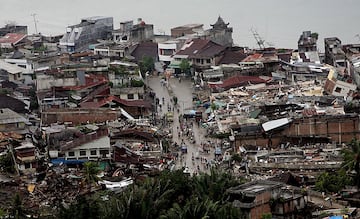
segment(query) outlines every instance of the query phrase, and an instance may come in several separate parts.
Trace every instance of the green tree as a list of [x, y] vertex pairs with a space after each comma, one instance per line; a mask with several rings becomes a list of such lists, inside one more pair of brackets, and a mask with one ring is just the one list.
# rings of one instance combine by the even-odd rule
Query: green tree
[[315, 32], [313, 32], [312, 34], [311, 32], [311, 37], [316, 39], [317, 41], [319, 34]]
[[[180, 218], [242, 218], [240, 210], [232, 206], [232, 204], [227, 202], [225, 192], [227, 188], [240, 183], [230, 175], [225, 173], [217, 173], [212, 170], [212, 176], [205, 174], [198, 177], [191, 177], [186, 174], [183, 174], [183, 170], [177, 170], [175, 171], [162, 171], [160, 175], [137, 182], [120, 193], [116, 194], [109, 193], [105, 195], [97, 193], [88, 198], [78, 200], [68, 208], [62, 208], [58, 218], [96, 218], [92, 215], [100, 215], [100, 218], [106, 219], [119, 218], [141, 218], [148, 219], [169, 218], [173, 219]], [[87, 211], [95, 211], [90, 216]], [[100, 197], [107, 197], [105, 200]]]
[[235, 186], [239, 184], [239, 180], [235, 179], [232, 175], [226, 172], [222, 172], [214, 169], [211, 169], [211, 173], [209, 174], [202, 174], [198, 176], [193, 178], [194, 184], [194, 192], [198, 197], [209, 198], [212, 200], [217, 201], [224, 201], [227, 197], [226, 190], [231, 187]]
[[231, 161], [240, 162], [242, 161], [242, 157], [237, 153], [234, 153], [231, 157]]
[[100, 201], [91, 197], [79, 196], [74, 204], [68, 207], [70, 208], [65, 208], [61, 206], [58, 216], [59, 219], [97, 219], [102, 218], [101, 213], [102, 209], [100, 206]]
[[97, 164], [93, 162], [85, 162], [83, 167], [85, 179], [85, 182], [90, 185], [91, 184], [98, 181], [99, 179], [97, 175], [99, 174], [100, 170], [98, 164]]
[[326, 172], [322, 173], [318, 176], [316, 180], [315, 187], [318, 191], [325, 192], [337, 192], [344, 188], [347, 185], [351, 185], [352, 183], [352, 178], [343, 170], [339, 170], [339, 171], [332, 173]]
[[186, 59], [182, 59], [179, 65], [181, 72], [187, 74], [185, 75], [189, 75], [190, 73], [190, 66], [191, 68], [189, 61]]
[[351, 147], [348, 149], [343, 149], [342, 152], [343, 158], [342, 169], [344, 169], [346, 171], [351, 173], [351, 172], [355, 171], [355, 175], [354, 180], [355, 185], [359, 188], [360, 186], [360, 141], [353, 139], [349, 145]]
[[7, 153], [7, 154], [0, 157], [0, 168], [4, 170], [5, 172], [10, 173], [15, 173], [15, 169], [13, 160], [12, 156], [10, 152]]
[[139, 67], [143, 78], [145, 78], [145, 73], [147, 72], [152, 73], [154, 71], [155, 67], [154, 61], [152, 57], [146, 56], [145, 55], [139, 63]]
[[25, 218], [25, 213], [24, 208], [22, 203], [22, 199], [18, 192], [14, 197], [13, 204], [11, 211], [11, 214], [12, 218], [18, 219]]
[[0, 218], [4, 218], [5, 216], [6, 215], [4, 210], [0, 208]]
[[134, 87], [140, 87], [144, 86], [144, 82], [141, 80], [133, 80], [135, 79], [131, 80], [131, 86]]
[[272, 214], [270, 213], [263, 213], [261, 217], [263, 219], [271, 219], [272, 218]]

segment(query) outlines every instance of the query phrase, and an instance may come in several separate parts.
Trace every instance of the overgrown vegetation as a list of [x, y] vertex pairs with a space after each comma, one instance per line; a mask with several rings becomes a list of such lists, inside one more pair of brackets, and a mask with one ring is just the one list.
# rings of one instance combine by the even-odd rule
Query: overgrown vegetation
[[144, 82], [141, 80], [137, 80], [133, 79], [132, 81], [131, 79], [131, 86], [134, 87], [140, 87], [144, 86]]
[[327, 172], [321, 173], [318, 177], [316, 182], [315, 187], [318, 191], [330, 193], [334, 192], [338, 192], [342, 189], [347, 185], [352, 185], [353, 181], [351, 177], [347, 175], [347, 173], [343, 170], [338, 170], [340, 171], [332, 172]]
[[338, 192], [346, 186], [357, 186], [359, 189], [360, 183], [360, 141], [353, 139], [351, 143], [349, 144], [349, 148], [343, 149], [341, 153], [343, 157], [343, 162], [341, 166], [341, 169], [335, 172], [325, 172], [321, 174], [317, 177], [315, 186], [317, 190], [324, 192]]
[[15, 173], [15, 170], [13, 161], [11, 153], [7, 153], [7, 154], [0, 157], [0, 168], [4, 171], [11, 174]]
[[182, 59], [179, 65], [179, 67], [182, 73], [186, 73], [184, 74], [189, 75], [190, 73], [190, 66], [191, 68], [189, 61], [186, 59]]
[[234, 207], [226, 201], [227, 198], [226, 189], [242, 183], [229, 174], [221, 172], [212, 171], [210, 175], [206, 174], [194, 177], [183, 174], [183, 170], [178, 170], [173, 172], [163, 171], [159, 176], [152, 178], [148, 178], [144, 181], [138, 182], [119, 194], [111, 194], [97, 193], [89, 197], [79, 197], [75, 203], [67, 208], [61, 207], [59, 217], [64, 219], [101, 218], [105, 219], [109, 218], [145, 218], [149, 219], [156, 218], [168, 219], [195, 218], [241, 218], [242, 215], [239, 209]]
[[154, 61], [152, 57], [144, 56], [140, 62], [139, 63], [139, 68], [141, 72], [143, 78], [145, 78], [145, 74], [146, 72], [150, 72], [150, 73], [154, 71], [155, 67]]

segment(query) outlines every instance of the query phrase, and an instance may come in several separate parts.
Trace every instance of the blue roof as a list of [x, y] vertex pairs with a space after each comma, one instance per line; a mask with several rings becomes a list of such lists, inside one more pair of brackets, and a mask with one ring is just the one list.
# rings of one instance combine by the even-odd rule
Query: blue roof
[[221, 155], [222, 154], [221, 149], [222, 148], [217, 148], [219, 147], [215, 148], [215, 154], [217, 155]]
[[51, 163], [55, 165], [65, 164], [66, 165], [79, 165], [84, 163], [88, 161], [86, 160], [66, 160], [63, 158], [57, 158], [59, 159], [55, 159], [51, 160]]
[[329, 219], [343, 219], [343, 216], [330, 216]]

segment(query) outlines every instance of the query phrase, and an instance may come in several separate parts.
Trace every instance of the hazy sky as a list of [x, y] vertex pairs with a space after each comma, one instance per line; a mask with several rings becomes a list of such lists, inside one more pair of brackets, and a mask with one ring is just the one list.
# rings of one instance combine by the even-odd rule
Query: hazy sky
[[164, 32], [168, 35], [172, 27], [190, 23], [202, 23], [206, 29], [217, 20], [219, 15], [234, 28], [233, 37], [236, 44], [243, 46], [256, 47], [256, 43], [250, 30], [254, 28], [266, 41], [278, 47], [296, 48], [299, 35], [305, 30], [310, 30], [319, 33], [320, 40], [318, 46], [323, 52], [323, 38], [337, 36], [345, 43], [360, 43], [360, 39], [354, 36], [360, 33], [360, 12], [360, 0], [245, 0], [175, 0], [132, 0], [126, 1], [119, 0], [0, 0], [0, 27], [10, 20], [20, 24], [28, 25], [30, 34], [35, 32], [33, 18], [31, 14], [35, 13], [39, 32], [49, 35], [64, 33], [66, 26], [79, 23], [81, 18], [98, 15], [114, 17], [115, 28], [118, 28], [120, 21], [135, 20], [140, 17], [146, 22], [154, 24], [155, 33]]

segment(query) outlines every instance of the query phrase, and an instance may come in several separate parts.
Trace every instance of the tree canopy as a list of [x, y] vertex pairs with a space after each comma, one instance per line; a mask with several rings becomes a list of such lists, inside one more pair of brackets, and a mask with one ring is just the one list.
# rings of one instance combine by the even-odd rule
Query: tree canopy
[[153, 72], [155, 68], [155, 64], [153, 58], [148, 56], [144, 56], [140, 62], [139, 61], [139, 66], [142, 76], [145, 77], [145, 73], [148, 72]]
[[232, 204], [226, 201], [226, 189], [232, 186], [242, 183], [231, 175], [226, 173], [213, 171], [210, 175], [205, 174], [193, 177], [183, 174], [183, 170], [171, 171], [163, 171], [159, 176], [152, 178], [148, 178], [143, 181], [137, 182], [122, 192], [117, 194], [109, 194], [97, 193], [89, 197], [81, 197], [73, 204], [67, 208], [62, 207], [58, 218], [70, 218], [74, 219], [91, 218], [144, 218], [148, 219], [157, 218], [167, 219], [188, 218], [241, 218], [241, 213], [239, 209], [232, 206]]
[[180, 64], [179, 65], [180, 69], [182, 73], [189, 74], [190, 72], [190, 64], [188, 60], [186, 59], [182, 59]]

